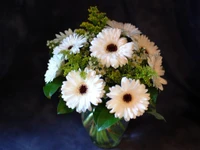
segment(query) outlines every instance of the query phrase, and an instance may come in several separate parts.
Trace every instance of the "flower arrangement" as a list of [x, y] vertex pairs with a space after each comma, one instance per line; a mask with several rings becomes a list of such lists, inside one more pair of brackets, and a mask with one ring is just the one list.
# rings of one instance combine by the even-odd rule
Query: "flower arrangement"
[[111, 20], [107, 17], [105, 13], [100, 12], [96, 7], [90, 7], [88, 21], [82, 23], [79, 29], [74, 30], [69, 29], [60, 34], [56, 34], [56, 38], [46, 43], [50, 50], [51, 57], [48, 64], [48, 68], [45, 74], [45, 85], [43, 88], [45, 94], [49, 99], [56, 92], [60, 93], [59, 96], [60, 99], [57, 108], [58, 114], [62, 114], [69, 113], [75, 110], [79, 113], [83, 113], [89, 111], [93, 114], [95, 125], [98, 131], [107, 129], [120, 120], [123, 119], [128, 122], [130, 119], [134, 119], [144, 114], [145, 112], [153, 115], [158, 119], [164, 120], [163, 116], [156, 112], [156, 99], [159, 92], [163, 90], [163, 85], [167, 84], [166, 80], [162, 78], [164, 71], [162, 65], [162, 59], [160, 51], [156, 45], [148, 39], [148, 37], [142, 34], [140, 30], [130, 23], [123, 23]]

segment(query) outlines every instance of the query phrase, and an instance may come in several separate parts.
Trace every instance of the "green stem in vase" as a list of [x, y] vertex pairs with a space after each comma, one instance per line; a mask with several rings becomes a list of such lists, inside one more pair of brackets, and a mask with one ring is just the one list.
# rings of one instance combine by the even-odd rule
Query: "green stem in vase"
[[93, 122], [92, 124], [89, 132], [90, 136], [92, 136], [93, 137], [96, 133], [97, 132], [95, 123]]
[[90, 113], [87, 117], [83, 122], [83, 125], [86, 127], [90, 125], [90, 121], [94, 120], [93, 119], [93, 113]]
[[102, 138], [105, 142], [109, 142], [109, 137], [108, 139], [107, 132], [106, 133], [107, 129], [101, 131], [103, 132], [100, 134], [102, 134]]

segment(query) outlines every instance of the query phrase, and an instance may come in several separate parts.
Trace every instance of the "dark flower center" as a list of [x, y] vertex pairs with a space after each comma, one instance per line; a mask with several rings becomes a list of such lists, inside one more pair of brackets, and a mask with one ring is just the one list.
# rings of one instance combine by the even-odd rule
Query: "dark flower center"
[[81, 94], [85, 94], [87, 91], [87, 86], [83, 85], [81, 85], [79, 89], [79, 91]]
[[114, 44], [109, 44], [107, 47], [107, 51], [112, 52], [118, 51], [117, 50], [117, 46]]
[[72, 45], [68, 47], [68, 50], [70, 50], [73, 46]]
[[131, 94], [126, 94], [123, 96], [123, 100], [128, 103], [132, 100], [132, 98]]

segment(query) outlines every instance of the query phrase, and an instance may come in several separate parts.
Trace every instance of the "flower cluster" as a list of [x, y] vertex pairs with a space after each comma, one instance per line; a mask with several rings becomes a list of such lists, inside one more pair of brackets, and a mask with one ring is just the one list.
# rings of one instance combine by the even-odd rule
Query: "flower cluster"
[[159, 91], [163, 90], [163, 85], [167, 84], [167, 81], [163, 78], [164, 72], [162, 65], [162, 57], [158, 48], [154, 43], [149, 40], [147, 36], [143, 35], [140, 30], [130, 23], [123, 23], [111, 20], [107, 17], [105, 13], [99, 12], [96, 6], [89, 9], [89, 16], [88, 21], [81, 24], [79, 29], [72, 30], [68, 28], [64, 33], [56, 34], [56, 39], [47, 42], [47, 46], [50, 48], [52, 56], [49, 61], [48, 65], [48, 69], [45, 74], [45, 81], [44, 92], [47, 97], [51, 97], [59, 88], [60, 92], [60, 101], [58, 105], [58, 113], [66, 113], [75, 110], [80, 113], [88, 111], [93, 111], [95, 114], [95, 108], [100, 107], [104, 107], [115, 118], [124, 119], [128, 121], [142, 115], [146, 112], [154, 115], [159, 119], [163, 119], [163, 117], [155, 111], [156, 101], [156, 97]]

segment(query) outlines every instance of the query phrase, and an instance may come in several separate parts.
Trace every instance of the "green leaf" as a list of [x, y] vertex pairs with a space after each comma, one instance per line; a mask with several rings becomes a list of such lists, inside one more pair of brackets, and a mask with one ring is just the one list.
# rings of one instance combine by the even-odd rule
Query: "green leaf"
[[165, 118], [161, 115], [162, 114], [157, 113], [155, 109], [152, 110], [147, 112], [148, 113], [154, 116], [156, 119], [165, 121], [166, 122]]
[[149, 91], [151, 100], [150, 101], [153, 106], [157, 105], [156, 104], [158, 94], [158, 90], [156, 88], [152, 87], [147, 90]]
[[84, 80], [86, 77], [87, 73], [83, 71], [81, 71], [80, 75]]
[[55, 79], [51, 82], [47, 84], [43, 87], [43, 91], [45, 96], [50, 99], [53, 94], [61, 87], [63, 80], [63, 78], [59, 77]]
[[109, 113], [109, 110], [103, 105], [105, 104], [101, 104], [99, 105], [95, 108], [95, 109], [93, 113], [94, 117], [94, 120], [97, 126], [99, 132], [100, 131], [108, 128], [120, 120], [119, 118], [115, 118], [113, 114]]
[[57, 108], [57, 114], [66, 114], [74, 111], [73, 110], [73, 109], [70, 108], [66, 106], [66, 102], [62, 100], [64, 99], [60, 98]]

